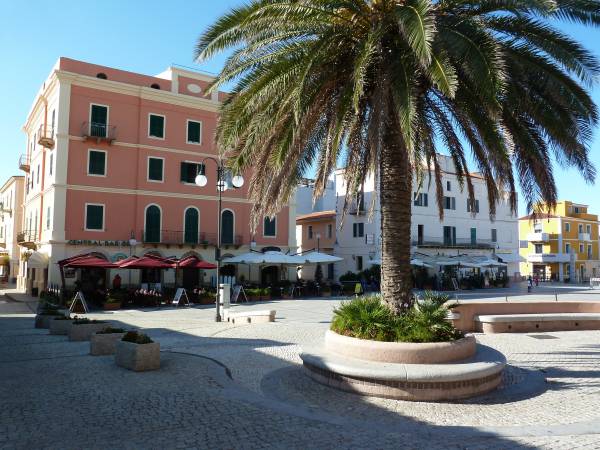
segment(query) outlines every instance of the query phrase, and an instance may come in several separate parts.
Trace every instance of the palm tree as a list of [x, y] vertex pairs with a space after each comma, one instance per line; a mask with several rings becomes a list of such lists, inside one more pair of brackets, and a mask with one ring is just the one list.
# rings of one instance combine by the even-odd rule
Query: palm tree
[[397, 313], [410, 301], [410, 224], [412, 195], [426, 179], [435, 184], [439, 216], [443, 216], [443, 194], [437, 149], [442, 146], [454, 162], [461, 189], [466, 186], [471, 203], [475, 198], [466, 160], [470, 157], [485, 180], [492, 219], [498, 201], [508, 201], [515, 212], [517, 203], [515, 184], [519, 182], [529, 209], [539, 200], [553, 206], [558, 198], [551, 163], [576, 167], [588, 183], [594, 180], [595, 170], [587, 157], [592, 133], [599, 114], [587, 91], [600, 71], [597, 59], [579, 43], [555, 27], [563, 20], [596, 27], [600, 22], [600, 1], [592, 0], [254, 0], [222, 16], [199, 39], [194, 52], [198, 62], [224, 51], [232, 52], [210, 89], [231, 83], [234, 89], [223, 104], [216, 139], [234, 171], [253, 168], [250, 196], [254, 202], [253, 221], [274, 213], [289, 200], [299, 179], [310, 167], [316, 167], [316, 197], [322, 194], [328, 176], [339, 162], [344, 163], [349, 194], [357, 194], [367, 174], [372, 173], [379, 186], [382, 241], [382, 293], [384, 301]]

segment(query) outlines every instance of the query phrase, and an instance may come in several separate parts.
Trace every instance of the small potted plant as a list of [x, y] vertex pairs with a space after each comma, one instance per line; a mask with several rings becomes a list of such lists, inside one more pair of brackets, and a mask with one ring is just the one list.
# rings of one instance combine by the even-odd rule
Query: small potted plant
[[86, 318], [79, 317], [75, 316], [73, 320], [70, 328], [68, 333], [70, 341], [83, 341], [90, 340], [91, 336], [98, 331], [100, 331], [108, 326], [106, 321], [97, 320], [93, 320]]
[[122, 300], [118, 298], [110, 296], [109, 296], [103, 305], [103, 309], [109, 311], [116, 310], [120, 309], [122, 304]]
[[135, 331], [128, 331], [116, 345], [115, 361], [118, 366], [134, 371], [142, 371], [155, 370], [160, 368], [160, 344], [153, 341], [145, 334]]
[[246, 294], [247, 294], [248, 300], [253, 302], [260, 301], [261, 297], [261, 292], [263, 291], [259, 288], [250, 288], [245, 290]]
[[271, 300], [271, 288], [269, 287], [267, 287], [260, 290], [261, 301], [262, 300], [267, 301]]
[[125, 334], [125, 330], [121, 328], [114, 328], [109, 326], [91, 335], [90, 344], [90, 354], [95, 356], [102, 355], [110, 355], [115, 354], [117, 342], [123, 338]]
[[73, 320], [69, 314], [67, 315], [62, 315], [54, 317], [54, 319], [50, 321], [50, 326], [49, 328], [50, 334], [57, 335], [68, 335]]

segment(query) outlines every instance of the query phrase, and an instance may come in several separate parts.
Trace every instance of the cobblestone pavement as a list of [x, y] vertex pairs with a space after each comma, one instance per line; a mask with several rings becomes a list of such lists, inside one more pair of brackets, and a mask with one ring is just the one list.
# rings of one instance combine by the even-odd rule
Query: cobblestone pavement
[[111, 448], [205, 448], [209, 449], [280, 448], [292, 449], [331, 448], [498, 449], [513, 448], [600, 449], [600, 331], [550, 333], [478, 335], [478, 341], [504, 352], [510, 362], [500, 391], [462, 403], [417, 403], [362, 397], [318, 385], [303, 374], [298, 355], [303, 345], [319, 344], [337, 301], [322, 299], [237, 306], [237, 309], [277, 309], [277, 323], [236, 326], [212, 321], [214, 309], [208, 307], [150, 310], [126, 310], [88, 315], [131, 328], [142, 328], [161, 344], [161, 370], [139, 374], [115, 367], [112, 357], [89, 357], [89, 342], [74, 342], [33, 328], [33, 316], [27, 307], [0, 297], [0, 448], [57, 448], [64, 449]]

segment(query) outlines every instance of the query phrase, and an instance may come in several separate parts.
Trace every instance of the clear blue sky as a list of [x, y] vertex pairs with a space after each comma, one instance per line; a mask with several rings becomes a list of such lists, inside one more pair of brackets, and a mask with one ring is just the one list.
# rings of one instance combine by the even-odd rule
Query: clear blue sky
[[[21, 128], [37, 91], [59, 56], [64, 56], [151, 75], [159, 73], [172, 63], [195, 66], [192, 56], [195, 39], [213, 21], [230, 7], [243, 2], [238, 0], [200, 1], [171, 0], [167, 2], [132, 0], [123, 1], [109, 0], [100, 3], [73, 1], [7, 0], [2, 3], [3, 10], [0, 16], [0, 54], [4, 62], [0, 71], [0, 84], [2, 91], [0, 98], [0, 156], [0, 183], [10, 175], [20, 174], [17, 165], [19, 155], [25, 151], [25, 138]], [[591, 205], [592, 212], [600, 213], [600, 177], [595, 186], [586, 185], [574, 170], [565, 171], [555, 168], [560, 197]], [[600, 57], [600, 29], [584, 29], [580, 27], [569, 26], [564, 29], [588, 46], [596, 55]], [[597, 129], [591, 155], [600, 173], [600, 130]], [[218, 72], [224, 59], [220, 58], [196, 67], [209, 72]], [[600, 84], [594, 88], [594, 99], [600, 105]], [[523, 201], [519, 207], [523, 214]]]

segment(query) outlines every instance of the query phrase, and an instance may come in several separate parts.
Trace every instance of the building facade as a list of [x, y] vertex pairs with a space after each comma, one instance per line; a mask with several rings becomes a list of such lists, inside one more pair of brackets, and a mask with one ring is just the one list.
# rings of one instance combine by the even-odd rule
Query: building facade
[[[128, 256], [153, 252], [165, 256], [195, 255], [214, 262], [218, 217], [216, 178], [216, 163], [211, 160], [219, 155], [214, 141], [219, 105], [226, 95], [221, 92], [208, 95], [204, 92], [212, 78], [204, 74], [173, 66], [157, 76], [148, 76], [60, 57], [38, 93], [24, 127], [28, 146], [19, 163], [25, 175], [24, 222], [20, 242], [23, 258], [20, 286], [30, 291], [61, 282], [57, 261], [79, 254], [97, 252], [113, 262]], [[236, 190], [229, 181], [223, 195], [222, 231], [223, 255], [233, 255], [253, 248], [276, 247], [295, 250], [295, 229], [289, 224], [295, 220], [294, 206], [284, 208], [274, 219], [261, 221], [255, 233], [251, 233], [249, 224], [251, 204], [247, 198], [248, 185]], [[208, 177], [207, 186], [199, 187], [193, 181], [200, 172]], [[173, 280], [173, 271], [167, 271], [160, 280], [166, 283]], [[137, 272], [120, 275], [135, 284]], [[98, 277], [113, 277], [112, 272]]]
[[11, 176], [0, 189], [0, 254], [6, 263], [0, 266], [0, 276], [11, 283], [15, 283], [19, 275], [20, 259], [20, 251], [17, 241], [18, 234], [22, 229], [23, 205], [24, 181], [24, 176]]
[[[475, 203], [471, 209], [466, 190], [461, 190], [452, 161], [449, 157], [438, 155], [442, 169], [444, 196], [444, 219], [440, 222], [436, 201], [435, 184], [426, 177], [418, 190], [416, 181], [412, 211], [411, 228], [412, 255], [416, 256], [420, 254], [430, 256], [484, 256], [495, 257], [506, 263], [508, 274], [513, 276], [519, 272], [518, 237], [517, 216], [511, 212], [510, 206], [505, 196], [497, 206], [494, 220], [490, 220], [486, 186], [482, 177], [477, 174], [471, 174], [475, 193]], [[343, 170], [337, 170], [331, 177], [333, 188], [331, 192], [326, 189], [323, 200], [326, 205], [334, 198], [336, 217], [336, 240], [333, 253], [345, 260], [335, 264], [335, 278], [349, 271], [358, 272], [375, 263], [380, 263], [381, 247], [381, 229], [378, 197], [372, 176], [366, 179], [358, 199], [353, 199], [345, 218], [342, 213], [347, 194]], [[310, 191], [311, 187], [305, 184], [298, 187], [297, 203], [299, 212], [312, 208], [306, 199], [311, 196], [301, 191]], [[299, 246], [306, 247], [306, 234], [300, 234]]]
[[[568, 201], [559, 201], [552, 213], [539, 213], [519, 218], [519, 232], [520, 238], [519, 251], [522, 258], [521, 271], [524, 275], [531, 275], [543, 280], [573, 281], [582, 282], [600, 276], [600, 265], [598, 249], [599, 236], [598, 215], [588, 213], [588, 205], [583, 205]], [[539, 211], [548, 211], [546, 205], [539, 205]]]

